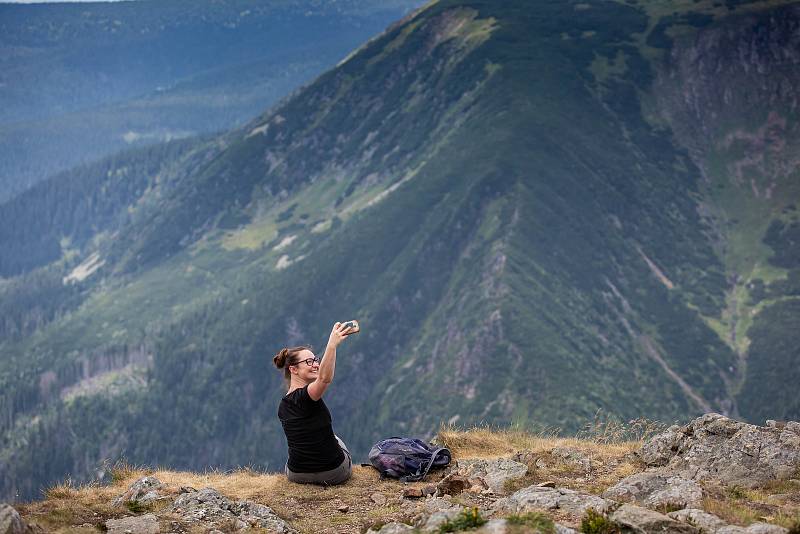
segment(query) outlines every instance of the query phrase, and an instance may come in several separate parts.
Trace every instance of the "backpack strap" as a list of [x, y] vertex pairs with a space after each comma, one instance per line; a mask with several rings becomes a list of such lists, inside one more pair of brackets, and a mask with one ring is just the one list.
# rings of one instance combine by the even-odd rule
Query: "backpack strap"
[[432, 454], [430, 461], [427, 466], [424, 470], [420, 469], [421, 473], [419, 472], [413, 475], [408, 475], [400, 479], [400, 481], [405, 482], [413, 482], [422, 480], [427, 475], [433, 464], [438, 454], [449, 449], [443, 447], [435, 450]]

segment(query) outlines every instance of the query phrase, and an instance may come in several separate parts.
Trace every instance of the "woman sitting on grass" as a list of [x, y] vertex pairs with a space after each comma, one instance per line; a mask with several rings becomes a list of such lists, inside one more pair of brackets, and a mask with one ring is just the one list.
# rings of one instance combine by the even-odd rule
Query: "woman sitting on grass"
[[352, 470], [351, 454], [343, 442], [333, 432], [330, 413], [321, 397], [333, 379], [336, 360], [336, 348], [351, 332], [352, 328], [336, 321], [333, 328], [321, 362], [307, 346], [282, 349], [273, 359], [277, 368], [283, 369], [289, 392], [281, 400], [278, 411], [278, 415], [287, 438], [289, 452], [285, 472], [291, 482], [328, 485], [341, 484], [350, 478]]

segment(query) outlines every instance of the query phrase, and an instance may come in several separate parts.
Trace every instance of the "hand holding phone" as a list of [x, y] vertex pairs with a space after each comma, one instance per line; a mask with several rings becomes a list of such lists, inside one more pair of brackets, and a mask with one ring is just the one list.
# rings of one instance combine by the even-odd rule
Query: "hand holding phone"
[[361, 330], [359, 326], [358, 321], [354, 320], [350, 320], [342, 324], [344, 330], [343, 331], [347, 335], [357, 333]]

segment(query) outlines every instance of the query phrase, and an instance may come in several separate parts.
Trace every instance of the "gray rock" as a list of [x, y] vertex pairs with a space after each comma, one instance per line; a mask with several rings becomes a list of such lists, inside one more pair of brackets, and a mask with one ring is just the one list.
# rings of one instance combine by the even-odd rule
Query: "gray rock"
[[610, 515], [610, 519], [620, 525], [625, 529], [640, 534], [662, 534], [667, 532], [679, 534], [700, 534], [700, 530], [691, 525], [677, 521], [667, 516], [651, 510], [630, 504], [624, 504]]
[[229, 520], [234, 521], [241, 529], [249, 526], [267, 529], [271, 532], [288, 533], [297, 533], [284, 520], [279, 517], [268, 507], [264, 505], [245, 500], [241, 500], [234, 502], [220, 494], [214, 488], [204, 488], [198, 491], [184, 493], [176, 498], [169, 511], [179, 515], [187, 522], [208, 522], [212, 523]]
[[525, 464], [508, 458], [497, 458], [495, 459], [480, 459], [460, 460], [455, 468], [451, 472], [458, 475], [464, 476], [470, 479], [476, 478], [480, 478], [484, 480], [495, 494], [505, 494], [504, 488], [507, 481], [517, 479], [526, 475], [529, 467]]
[[383, 525], [379, 530], [369, 529], [366, 534], [402, 534], [414, 531], [414, 527], [406, 524], [396, 522], [393, 522]]
[[669, 517], [682, 522], [690, 524], [700, 529], [707, 534], [714, 534], [720, 529], [728, 525], [722, 519], [715, 515], [696, 508], [688, 508], [681, 510], [672, 512], [667, 514]]
[[551, 454], [563, 462], [569, 464], [578, 466], [585, 471], [589, 471], [591, 468], [591, 458], [585, 453], [576, 448], [564, 446], [559, 446], [552, 449]]
[[109, 534], [159, 534], [159, 527], [157, 518], [154, 514], [150, 513], [140, 516], [136, 516], [119, 519], [110, 519], [106, 521], [105, 525]]
[[477, 534], [505, 534], [508, 532], [507, 523], [506, 519], [492, 519], [474, 531]]
[[[509, 532], [519, 532], [519, 528], [513, 530], [513, 526], [509, 524], [507, 520], [503, 518], [496, 519], [492, 519], [478, 529], [474, 531], [477, 534], [505, 534]], [[574, 529], [555, 523], [554, 524], [556, 534], [579, 534]], [[541, 530], [526, 526], [524, 532], [532, 534], [541, 533], [543, 532]]]
[[6, 503], [0, 503], [0, 534], [27, 534], [32, 531], [31, 527], [24, 521], [16, 510], [10, 505]]
[[659, 470], [651, 470], [632, 475], [623, 479], [602, 494], [604, 498], [636, 503], [652, 508], [670, 506], [684, 508], [690, 507], [695, 508], [702, 506], [703, 493], [702, 489], [696, 482], [677, 476], [673, 476], [666, 472]]
[[681, 427], [677, 425], [673, 425], [663, 432], [652, 437], [646, 442], [642, 446], [636, 454], [643, 462], [649, 466], [664, 466], [672, 459], [681, 447], [686, 438], [685, 434], [681, 431]]
[[725, 484], [752, 487], [771, 480], [790, 478], [800, 467], [800, 422], [787, 422], [783, 426], [763, 427], [735, 421], [719, 414], [709, 413], [700, 417], [683, 427], [674, 426], [645, 443], [637, 454], [649, 466], [664, 466], [669, 471], [692, 480], [714, 480]]
[[747, 527], [743, 527], [734, 525], [729, 525], [717, 530], [715, 534], [788, 534], [788, 529], [775, 525], [760, 522], [758, 523], [753, 523]]
[[121, 495], [116, 498], [112, 501], [112, 506], [121, 506], [128, 502], [136, 502], [140, 504], [146, 504], [151, 503], [160, 499], [166, 498], [162, 491], [166, 487], [156, 477], [147, 476], [137, 480]]
[[606, 512], [613, 503], [603, 498], [593, 495], [580, 493], [576, 491], [564, 488], [553, 488], [539, 487], [534, 485], [522, 489], [507, 497], [496, 501], [493, 508], [496, 512], [505, 513], [525, 513], [531, 511], [559, 510], [571, 515], [582, 516], [588, 508], [593, 508], [599, 512]]
[[441, 525], [448, 521], [454, 521], [461, 513], [462, 509], [456, 509], [454, 510], [441, 510], [433, 513], [426, 517], [420, 525], [420, 529], [426, 532], [438, 531]]

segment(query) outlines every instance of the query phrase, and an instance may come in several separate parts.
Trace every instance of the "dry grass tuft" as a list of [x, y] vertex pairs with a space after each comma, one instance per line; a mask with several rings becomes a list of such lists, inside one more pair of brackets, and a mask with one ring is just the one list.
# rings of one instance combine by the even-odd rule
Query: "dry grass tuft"
[[[630, 454], [641, 445], [641, 441], [613, 441], [606, 439], [611, 433], [603, 432], [604, 439], [594, 440], [557, 436], [555, 431], [547, 429], [538, 433], [527, 432], [519, 429], [499, 429], [488, 427], [475, 427], [467, 429], [460, 429], [452, 425], [442, 425], [436, 439], [437, 443], [450, 449], [455, 459], [501, 457], [524, 451], [520, 459], [528, 464], [529, 472], [525, 477], [509, 482], [504, 490], [511, 492], [529, 485], [553, 480], [559, 486], [592, 493], [600, 493], [623, 478], [640, 471], [645, 467]], [[588, 458], [588, 463], [584, 465], [553, 455], [553, 448], [563, 448], [575, 450]]]

